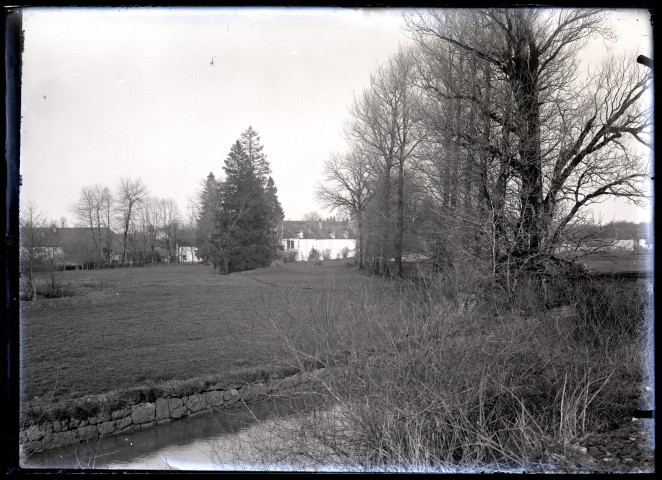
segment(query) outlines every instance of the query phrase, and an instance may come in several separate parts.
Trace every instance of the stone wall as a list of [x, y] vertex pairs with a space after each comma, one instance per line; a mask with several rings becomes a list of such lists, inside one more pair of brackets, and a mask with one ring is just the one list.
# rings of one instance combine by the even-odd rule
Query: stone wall
[[20, 433], [19, 441], [23, 453], [38, 452], [67, 445], [71, 445], [101, 437], [149, 428], [170, 422], [175, 419], [228, 407], [245, 402], [253, 402], [265, 398], [270, 394], [286, 390], [307, 388], [324, 373], [324, 368], [312, 372], [300, 373], [273, 382], [250, 384], [224, 389], [211, 389], [184, 396], [166, 396], [158, 398], [153, 402], [136, 403], [127, 405], [122, 408], [97, 414], [82, 420], [73, 418], [40, 422], [31, 425]]

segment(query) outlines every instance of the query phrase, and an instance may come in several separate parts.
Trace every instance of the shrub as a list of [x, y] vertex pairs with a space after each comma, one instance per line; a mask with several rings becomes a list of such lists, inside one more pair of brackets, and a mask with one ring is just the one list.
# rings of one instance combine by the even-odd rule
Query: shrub
[[314, 247], [309, 251], [308, 257], [308, 261], [314, 261], [319, 259], [320, 255], [319, 251]]
[[53, 272], [43, 281], [35, 281], [36, 291], [38, 295], [48, 298], [57, 298], [73, 296], [77, 294], [75, 287], [71, 282], [65, 282], [59, 273]]
[[24, 275], [19, 278], [19, 282], [20, 300], [29, 300], [32, 295], [32, 287], [29, 280], [28, 275]]
[[329, 260], [331, 257], [331, 249], [324, 249], [322, 252], [322, 259], [325, 260]]
[[292, 263], [296, 262], [297, 254], [298, 256], [298, 251], [296, 250], [290, 250], [286, 252], [284, 252], [282, 259], [284, 263]]
[[616, 342], [634, 338], [644, 331], [647, 317], [652, 305], [651, 298], [639, 282], [621, 281], [613, 279], [600, 279], [581, 282], [569, 293], [576, 310], [580, 328], [576, 329], [575, 333], [592, 344], [603, 342]]
[[[316, 310], [300, 315], [297, 335], [306, 328], [316, 331], [315, 342], [292, 351], [296, 360], [316, 358], [326, 364], [342, 366], [324, 380], [331, 400], [298, 423], [281, 426], [280, 458], [303, 452], [302, 464], [313, 465], [343, 464], [356, 469], [380, 470], [401, 469], [447, 471], [488, 471], [501, 468], [547, 469], [553, 462], [554, 454], [566, 454], [566, 449], [591, 434], [605, 431], [628, 418], [634, 386], [640, 381], [640, 352], [643, 342], [635, 336], [610, 331], [609, 324], [628, 325], [651, 312], [641, 304], [639, 289], [622, 284], [590, 283], [580, 287], [571, 305], [546, 311], [543, 306], [555, 283], [547, 291], [519, 288], [514, 306], [530, 301], [541, 307], [527, 314], [520, 308], [507, 309], [508, 302], [496, 303], [500, 295], [478, 269], [465, 267], [449, 266], [443, 275], [432, 276], [419, 285], [397, 280], [383, 297], [371, 297], [366, 289], [363, 303], [344, 302], [339, 292], [328, 291], [322, 298], [333, 298], [333, 302], [319, 304]], [[585, 338], [572, 333], [583, 329], [586, 321], [594, 325], [590, 335], [603, 339], [586, 349]], [[385, 311], [401, 312], [393, 318], [385, 318]], [[347, 348], [347, 356], [336, 355]], [[389, 297], [395, 304], [385, 305]]]
[[350, 252], [350, 249], [346, 246], [342, 248], [341, 253], [343, 259], [347, 258]]

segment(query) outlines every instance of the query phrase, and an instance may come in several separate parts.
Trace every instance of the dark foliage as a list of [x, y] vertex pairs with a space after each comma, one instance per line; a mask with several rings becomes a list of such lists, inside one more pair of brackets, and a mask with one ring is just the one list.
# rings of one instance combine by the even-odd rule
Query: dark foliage
[[211, 238], [213, 263], [224, 274], [268, 266], [277, 256], [278, 247], [277, 226], [284, 216], [277, 197], [277, 190], [271, 177], [269, 165], [263, 152], [259, 135], [250, 126], [232, 146], [226, 159], [224, 168], [226, 179], [221, 186], [219, 195], [220, 203], [215, 215], [215, 227]]

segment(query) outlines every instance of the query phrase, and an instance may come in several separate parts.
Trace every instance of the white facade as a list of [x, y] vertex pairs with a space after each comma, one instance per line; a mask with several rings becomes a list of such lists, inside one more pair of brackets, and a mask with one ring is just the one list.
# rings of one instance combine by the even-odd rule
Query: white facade
[[613, 246], [613, 250], [628, 251], [634, 251], [634, 240], [630, 239], [628, 240], [617, 240], [615, 241]]
[[296, 260], [299, 261], [308, 259], [308, 255], [314, 246], [320, 253], [320, 259], [325, 249], [330, 249], [330, 259], [342, 258], [342, 252], [345, 247], [349, 250], [348, 257], [353, 257], [355, 248], [355, 239], [336, 238], [334, 239], [316, 239], [294, 238], [289, 238], [281, 241], [285, 251], [295, 250], [298, 252]]
[[200, 263], [201, 261], [196, 255], [198, 252], [198, 248], [191, 246], [179, 246], [178, 249], [178, 259], [179, 263]]

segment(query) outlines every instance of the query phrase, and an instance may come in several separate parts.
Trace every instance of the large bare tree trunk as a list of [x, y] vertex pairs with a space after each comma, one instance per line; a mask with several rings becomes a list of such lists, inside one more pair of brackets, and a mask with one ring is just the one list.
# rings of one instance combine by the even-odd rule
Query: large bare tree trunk
[[124, 229], [122, 247], [122, 254], [121, 265], [125, 266], [128, 235], [132, 211], [135, 204], [141, 201], [148, 193], [147, 187], [142, 183], [140, 179], [133, 180], [127, 177], [122, 177], [120, 181], [117, 198], [120, 210], [124, 223]]
[[401, 277], [403, 273], [402, 262], [403, 248], [404, 224], [404, 158], [402, 158], [402, 146], [400, 160], [398, 163], [397, 210], [397, 223], [395, 241], [395, 274]]

